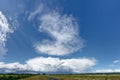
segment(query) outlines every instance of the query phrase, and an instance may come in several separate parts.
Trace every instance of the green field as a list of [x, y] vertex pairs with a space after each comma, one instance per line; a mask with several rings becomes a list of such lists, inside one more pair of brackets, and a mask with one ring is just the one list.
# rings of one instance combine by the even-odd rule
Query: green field
[[0, 76], [0, 80], [120, 80], [120, 74], [58, 74], [54, 75], [56, 74], [52, 75], [53, 74], [49, 75], [32, 75], [28, 74], [30, 75], [26, 74], [16, 74], [12, 75], [6, 74], [1, 74]]
[[0, 74], [0, 80], [19, 80], [25, 78], [31, 77], [35, 75], [29, 74]]

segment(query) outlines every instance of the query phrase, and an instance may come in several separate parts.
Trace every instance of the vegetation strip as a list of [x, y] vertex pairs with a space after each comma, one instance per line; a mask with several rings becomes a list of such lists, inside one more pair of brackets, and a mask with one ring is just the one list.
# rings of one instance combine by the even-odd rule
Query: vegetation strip
[[47, 75], [46, 73], [46, 75], [38, 74], [0, 74], [0, 80], [120, 80], [120, 74], [56, 74], [52, 75], [52, 74]]

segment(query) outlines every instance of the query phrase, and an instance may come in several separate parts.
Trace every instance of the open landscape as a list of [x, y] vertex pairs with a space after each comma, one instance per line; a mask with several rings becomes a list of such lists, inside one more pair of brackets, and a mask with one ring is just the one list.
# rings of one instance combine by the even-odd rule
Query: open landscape
[[0, 0], [0, 80], [120, 80], [120, 0]]
[[39, 74], [1, 74], [0, 76], [0, 80], [120, 80], [120, 74], [112, 74], [114, 73], [110, 74], [106, 74], [104, 73], [102, 74], [45, 74], [47, 75]]

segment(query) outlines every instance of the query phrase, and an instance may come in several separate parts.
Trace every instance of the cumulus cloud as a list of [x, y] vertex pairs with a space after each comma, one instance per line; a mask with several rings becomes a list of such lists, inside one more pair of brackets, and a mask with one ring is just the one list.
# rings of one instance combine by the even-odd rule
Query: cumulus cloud
[[78, 25], [76, 19], [72, 16], [65, 15], [61, 15], [61, 14], [55, 11], [52, 12], [44, 14], [43, 15], [39, 17], [40, 22], [39, 29], [40, 32], [43, 32], [49, 35], [53, 40], [50, 40], [46, 39], [36, 44], [35, 45], [36, 50], [40, 53], [43, 53], [51, 55], [65, 55], [70, 54], [74, 52], [79, 51], [84, 47], [84, 40], [79, 36], [79, 32]]
[[7, 51], [7, 49], [5, 47], [5, 42], [6, 44], [8, 34], [14, 32], [12, 31], [14, 30], [10, 29], [8, 21], [4, 14], [0, 11], [0, 56], [4, 55]]
[[91, 69], [96, 63], [96, 60], [95, 59], [83, 58], [78, 58], [66, 59], [62, 59], [50, 57], [47, 58], [43, 57], [39, 57], [35, 58], [27, 60], [25, 64], [21, 64], [17, 62], [12, 63], [8, 63], [0, 62], [0, 70], [3, 70], [5, 72], [10, 71], [10, 72], [14, 71], [15, 72], [22, 71], [26, 71], [41, 72], [66, 72], [79, 73], [83, 72], [83, 71]]
[[22, 71], [27, 70], [26, 67], [27, 69], [26, 65], [20, 64], [19, 62], [9, 63], [0, 62], [0, 69], [1, 71], [0, 72], [5, 73], [9, 73], [18, 71]]

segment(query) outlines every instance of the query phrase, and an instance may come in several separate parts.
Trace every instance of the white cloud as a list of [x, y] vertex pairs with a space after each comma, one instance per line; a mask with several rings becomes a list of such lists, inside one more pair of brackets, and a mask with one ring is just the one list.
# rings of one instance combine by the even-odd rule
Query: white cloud
[[51, 55], [58, 55], [56, 56], [62, 55], [66, 55], [74, 52], [79, 51], [84, 47], [84, 40], [79, 36], [79, 32], [78, 25], [74, 17], [66, 15], [62, 15], [57, 12], [54, 12], [56, 11], [50, 13], [44, 14], [39, 18], [40, 22], [39, 30], [40, 32], [44, 32], [48, 34], [53, 39], [52, 41], [50, 40], [46, 40], [46, 39], [41, 42], [40, 42], [36, 44], [35, 45], [36, 50], [40, 53], [43, 53]]
[[38, 14], [40, 14], [43, 10], [43, 5], [41, 4], [35, 11], [31, 12], [29, 16], [28, 17], [29, 22], [30, 20], [34, 19], [34, 17]]
[[22, 71], [27, 70], [26, 67], [27, 69], [26, 65], [21, 64], [17, 62], [12, 63], [8, 63], [0, 62], [0, 71], [1, 69], [3, 74], [5, 72], [6, 73], [11, 72]]
[[113, 67], [117, 66], [115, 65], [117, 64], [111, 64], [108, 66]]
[[119, 66], [120, 60], [115, 60], [111, 63], [113, 64], [108, 65], [111, 67], [115, 67]]
[[109, 73], [116, 72], [120, 72], [120, 69], [105, 69], [101, 70], [97, 70], [94, 72], [101, 73]]
[[5, 44], [7, 40], [7, 36], [8, 34], [13, 32], [12, 29], [9, 28], [9, 24], [7, 20], [7, 19], [4, 14], [0, 11], [0, 56], [5, 55], [5, 54], [7, 51], [5, 47]]
[[120, 62], [120, 60], [114, 60], [113, 63], [115, 64]]
[[31, 59], [30, 59], [26, 61], [26, 64], [21, 64], [17, 62], [12, 63], [8, 63], [0, 62], [0, 70], [4, 70], [4, 72], [9, 72], [10, 70], [10, 72], [14, 71], [15, 72], [22, 71], [26, 71], [41, 72], [67, 72], [80, 73], [86, 71], [84, 70], [88, 70], [90, 69], [96, 64], [96, 60], [95, 59], [83, 58], [78, 58], [66, 59], [62, 59], [50, 57], [47, 58], [43, 57], [39, 57]]

